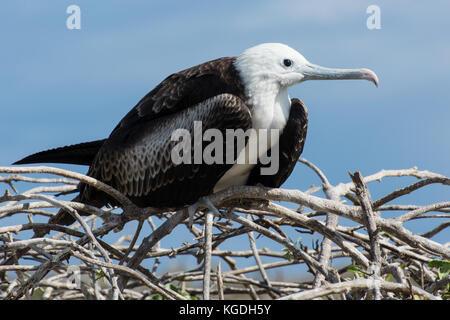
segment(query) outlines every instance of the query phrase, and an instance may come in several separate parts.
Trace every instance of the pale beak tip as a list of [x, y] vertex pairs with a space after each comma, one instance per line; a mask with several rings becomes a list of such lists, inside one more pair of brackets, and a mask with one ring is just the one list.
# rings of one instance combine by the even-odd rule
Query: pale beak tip
[[376, 74], [371, 70], [369, 69], [363, 68], [361, 70], [364, 75], [364, 79], [371, 81], [373, 83], [378, 87], [378, 78]]

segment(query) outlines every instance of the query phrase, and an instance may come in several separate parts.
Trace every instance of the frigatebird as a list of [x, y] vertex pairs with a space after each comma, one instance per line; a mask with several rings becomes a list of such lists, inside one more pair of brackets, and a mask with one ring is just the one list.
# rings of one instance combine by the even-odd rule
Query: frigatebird
[[[117, 189], [140, 207], [179, 208], [190, 206], [201, 198], [234, 185], [260, 185], [268, 187], [280, 187], [290, 175], [304, 147], [308, 123], [307, 107], [298, 99], [289, 97], [288, 87], [309, 80], [342, 79], [366, 79], [378, 85], [377, 75], [369, 69], [342, 69], [326, 68], [311, 63], [297, 51], [286, 45], [278, 43], [265, 43], [247, 49], [237, 57], [225, 57], [203, 63], [170, 75], [147, 94], [125, 116], [106, 139], [66, 146], [37, 153], [16, 162], [15, 164], [44, 163], [67, 163], [90, 166], [87, 174]], [[199, 147], [203, 152], [208, 146], [207, 141], [196, 142], [193, 138], [184, 143], [180, 154], [186, 161], [173, 161], [173, 151], [179, 142], [173, 138], [173, 133], [180, 129], [195, 137], [195, 126], [201, 123], [201, 134], [213, 129], [225, 137], [229, 130], [244, 132], [252, 129], [256, 132], [277, 131], [278, 135], [262, 138], [257, 134], [245, 136], [244, 146], [239, 147], [237, 138], [217, 140], [219, 148], [210, 154], [220, 161], [194, 161], [194, 152], [188, 153], [183, 147]], [[89, 185], [80, 183], [75, 201], [99, 207], [115, 203], [113, 198]], [[71, 224], [74, 220], [71, 215], [62, 210], [50, 220], [56, 223]], [[264, 174], [262, 169], [268, 166], [267, 161], [262, 161], [262, 155], [270, 155], [277, 164], [275, 173]], [[253, 158], [249, 154], [249, 149], [256, 144], [260, 147]], [[247, 155], [246, 161], [238, 161], [243, 154]], [[258, 144], [266, 138], [266, 144]]]

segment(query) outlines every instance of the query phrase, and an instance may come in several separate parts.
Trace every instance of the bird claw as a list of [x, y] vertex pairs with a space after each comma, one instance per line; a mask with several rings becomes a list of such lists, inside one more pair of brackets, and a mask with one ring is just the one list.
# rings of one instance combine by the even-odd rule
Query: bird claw
[[189, 223], [188, 221], [189, 228], [192, 228], [194, 216], [197, 211], [202, 208], [204, 209], [208, 209], [209, 210], [215, 214], [220, 215], [219, 211], [214, 205], [209, 198], [205, 197], [201, 198], [195, 203], [191, 205], [187, 208], [189, 215]]

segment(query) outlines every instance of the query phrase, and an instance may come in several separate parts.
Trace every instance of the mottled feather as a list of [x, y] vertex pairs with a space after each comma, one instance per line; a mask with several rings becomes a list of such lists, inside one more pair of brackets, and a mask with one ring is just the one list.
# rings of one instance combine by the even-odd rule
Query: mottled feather
[[[88, 175], [98, 179], [116, 188], [129, 197], [137, 204], [143, 206], [166, 207], [175, 207], [185, 205], [193, 202], [201, 196], [210, 194], [217, 180], [233, 165], [211, 164], [194, 164], [194, 152], [191, 152], [191, 164], [183, 164], [175, 165], [171, 157], [171, 151], [179, 141], [172, 141], [171, 137], [173, 132], [178, 129], [185, 129], [189, 131], [191, 137], [194, 137], [194, 121], [201, 121], [203, 131], [213, 128], [220, 130], [225, 137], [225, 129], [236, 129], [240, 128], [246, 130], [251, 127], [251, 115], [248, 108], [239, 97], [229, 94], [220, 94], [182, 111], [136, 124], [126, 132], [127, 137], [125, 140], [119, 130], [108, 139], [100, 149], [90, 168]], [[94, 188], [87, 186], [83, 186], [81, 195], [84, 200], [97, 199], [103, 196]], [[193, 138], [191, 148], [195, 148]], [[111, 199], [105, 198], [110, 203]]]

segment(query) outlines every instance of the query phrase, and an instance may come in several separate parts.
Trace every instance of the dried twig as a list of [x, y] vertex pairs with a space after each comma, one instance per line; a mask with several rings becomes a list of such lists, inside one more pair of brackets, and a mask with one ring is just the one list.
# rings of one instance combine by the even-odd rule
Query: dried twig
[[[27, 299], [39, 297], [43, 299], [185, 299], [192, 295], [209, 299], [217, 293], [219, 299], [227, 299], [237, 294], [244, 298], [312, 299], [338, 297], [345, 299], [406, 299], [410, 298], [437, 299], [448, 296], [446, 289], [450, 281], [448, 277], [439, 278], [439, 270], [430, 263], [435, 260], [445, 263], [450, 259], [449, 245], [432, 240], [435, 235], [441, 235], [450, 225], [450, 202], [416, 205], [410, 199], [407, 204], [389, 204], [432, 184], [446, 189], [450, 184], [450, 180], [442, 175], [414, 168], [402, 170], [386, 170], [364, 177], [357, 173], [351, 176], [353, 181], [332, 185], [321, 169], [302, 157], [299, 162], [311, 168], [320, 179], [325, 197], [316, 196], [317, 187], [305, 191], [245, 186], [237, 186], [209, 196], [203, 200], [218, 208], [193, 221], [193, 225], [189, 226], [188, 212], [184, 208], [172, 213], [153, 208], [138, 208], [126, 197], [116, 190], [88, 176], [51, 167], [0, 167], [0, 185], [5, 187], [0, 196], [0, 275], [4, 275], [0, 287], [0, 299]], [[98, 208], [75, 202], [56, 199], [60, 194], [74, 191], [81, 181], [107, 193], [121, 203], [121, 209]], [[416, 177], [419, 181], [388, 193], [375, 201], [371, 200], [369, 188], [371, 183], [388, 177]], [[274, 279], [273, 271], [288, 267], [293, 269], [305, 264], [315, 280]], [[63, 208], [76, 218], [77, 223], [69, 227], [42, 222], [42, 216], [52, 216], [57, 208]], [[191, 270], [185, 267], [170, 273], [168, 263], [179, 255], [192, 256], [196, 260], [204, 259], [203, 267]], [[291, 239], [299, 231], [318, 234], [324, 238], [311, 249]], [[174, 248], [165, 248], [163, 239], [169, 238], [178, 224], [186, 226], [194, 238], [176, 238]], [[414, 233], [404, 225], [408, 222], [416, 219], [437, 221], [423, 234]], [[235, 248], [229, 247], [230, 240], [248, 234], [249, 246]], [[351, 258], [355, 266], [335, 269], [330, 262], [340, 258]], [[99, 238], [104, 235], [113, 236], [114, 229], [119, 239], [132, 239], [128, 245]], [[126, 234], [124, 226], [134, 220], [138, 220], [138, 227], [134, 235]], [[156, 214], [162, 221], [158, 223], [151, 221], [151, 231], [145, 231], [143, 221]], [[224, 271], [219, 260], [216, 272], [211, 272], [211, 259], [214, 256], [226, 262]], [[301, 206], [301, 212], [286, 205], [274, 201], [287, 202]], [[269, 248], [262, 248], [259, 240], [262, 235]], [[78, 210], [92, 214], [86, 218], [80, 218]], [[140, 232], [150, 232], [139, 244]], [[146, 268], [146, 260], [154, 261], [153, 268]], [[202, 281], [203, 289], [194, 285], [194, 281]], [[32, 175], [44, 173], [50, 176], [37, 178]], [[350, 227], [343, 223], [349, 220], [354, 224]], [[272, 260], [263, 264], [261, 257]], [[390, 219], [384, 214], [390, 211]], [[212, 226], [218, 231], [212, 234]], [[230, 211], [230, 202], [235, 208]], [[255, 274], [262, 276], [259, 281]]]

